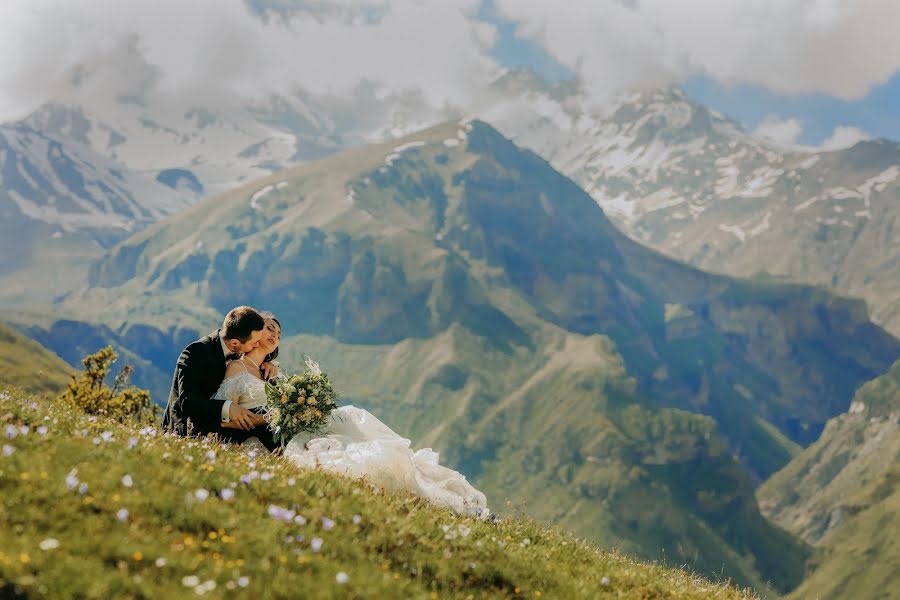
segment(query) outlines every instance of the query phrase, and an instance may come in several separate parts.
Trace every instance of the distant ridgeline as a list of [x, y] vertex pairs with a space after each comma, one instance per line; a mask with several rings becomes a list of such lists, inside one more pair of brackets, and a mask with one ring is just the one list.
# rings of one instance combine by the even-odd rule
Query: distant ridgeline
[[900, 355], [900, 342], [869, 322], [864, 303], [805, 286], [739, 280], [701, 272], [645, 248], [620, 234], [589, 196], [536, 155], [519, 149], [482, 121], [446, 123], [391, 144], [359, 148], [276, 174], [200, 203], [121, 242], [91, 269], [90, 286], [58, 305], [59, 320], [31, 320], [26, 331], [68, 360], [111, 343], [136, 367], [135, 381], [163, 400], [178, 351], [199, 334], [214, 329], [228, 308], [245, 303], [276, 312], [284, 326], [283, 366], [297, 370], [305, 353], [325, 366], [349, 402], [367, 406], [420, 445], [432, 445], [490, 494], [494, 506], [508, 498], [528, 511], [608, 545], [726, 575], [763, 590], [768, 580], [779, 590], [791, 589], [802, 578], [806, 547], [759, 516], [753, 488], [817, 438], [828, 419], [846, 410], [858, 385], [883, 373]]

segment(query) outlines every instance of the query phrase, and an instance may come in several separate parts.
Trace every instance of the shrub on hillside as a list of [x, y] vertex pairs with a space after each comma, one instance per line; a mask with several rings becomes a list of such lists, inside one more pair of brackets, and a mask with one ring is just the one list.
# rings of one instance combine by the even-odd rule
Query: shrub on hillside
[[158, 408], [151, 403], [149, 392], [128, 384], [128, 378], [133, 371], [132, 365], [125, 365], [115, 378], [112, 389], [104, 383], [112, 365], [118, 358], [117, 353], [109, 346], [93, 354], [86, 356], [82, 361], [85, 368], [83, 372], [73, 374], [67, 390], [60, 395], [59, 401], [76, 407], [91, 415], [104, 416], [123, 422], [128, 420], [147, 421], [156, 419]]

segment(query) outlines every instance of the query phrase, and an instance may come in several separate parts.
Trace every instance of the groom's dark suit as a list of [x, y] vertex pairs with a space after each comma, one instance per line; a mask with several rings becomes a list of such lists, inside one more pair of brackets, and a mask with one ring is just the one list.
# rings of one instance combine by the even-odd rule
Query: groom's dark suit
[[271, 450], [275, 448], [273, 436], [265, 425], [251, 430], [222, 428], [221, 411], [225, 401], [212, 398], [222, 382], [226, 371], [226, 360], [218, 330], [188, 345], [180, 355], [175, 369], [171, 391], [163, 421], [163, 428], [182, 436], [188, 435], [188, 419], [193, 427], [193, 435], [203, 436], [209, 433], [216, 433], [225, 441], [240, 442], [255, 436]]

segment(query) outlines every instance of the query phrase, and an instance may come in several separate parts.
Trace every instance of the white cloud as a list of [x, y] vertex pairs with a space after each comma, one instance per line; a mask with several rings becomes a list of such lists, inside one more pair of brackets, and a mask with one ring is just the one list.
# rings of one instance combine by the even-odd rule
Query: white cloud
[[544, 0], [494, 0], [500, 13], [519, 24], [519, 35], [537, 41], [560, 62], [575, 71], [595, 97], [603, 97], [624, 88], [652, 86], [681, 81], [692, 74], [704, 74], [724, 84], [743, 83], [759, 84], [781, 94], [821, 92], [849, 100], [863, 98], [873, 86], [884, 82], [900, 68], [900, 3], [895, 0], [614, 0], [566, 0], [564, 5]]
[[837, 126], [834, 130], [831, 136], [822, 142], [818, 149], [825, 150], [838, 150], [850, 147], [861, 141], [868, 140], [873, 137], [860, 128], [849, 126]]
[[498, 66], [485, 55], [496, 34], [492, 26], [474, 19], [480, 0], [337, 0], [325, 1], [267, 0], [151, 0], [120, 2], [101, 0], [6, 0], [0, 4], [0, 120], [10, 119], [48, 99], [78, 97], [89, 105], [93, 97], [158, 95], [188, 106], [261, 99], [271, 94], [288, 94], [300, 87], [314, 93], [346, 93], [364, 81], [388, 92], [420, 92], [434, 105], [465, 103], [470, 91], [483, 86]]
[[784, 119], [774, 114], [769, 114], [762, 119], [753, 132], [753, 135], [769, 140], [783, 146], [789, 146], [796, 145], [799, 138], [803, 131], [803, 123], [798, 119], [793, 117]]

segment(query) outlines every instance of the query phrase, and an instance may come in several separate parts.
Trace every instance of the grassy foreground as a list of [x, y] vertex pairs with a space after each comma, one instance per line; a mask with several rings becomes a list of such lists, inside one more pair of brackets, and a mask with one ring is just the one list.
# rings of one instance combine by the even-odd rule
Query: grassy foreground
[[210, 597], [399, 598], [698, 598], [731, 599], [752, 597], [752, 592], [709, 582], [688, 573], [628, 559], [527, 520], [507, 519], [496, 524], [459, 517], [405, 494], [389, 494], [369, 484], [319, 472], [301, 471], [283, 460], [243, 448], [159, 435], [156, 431], [77, 414], [53, 402], [37, 401], [19, 390], [0, 390], [0, 597], [133, 598]]

